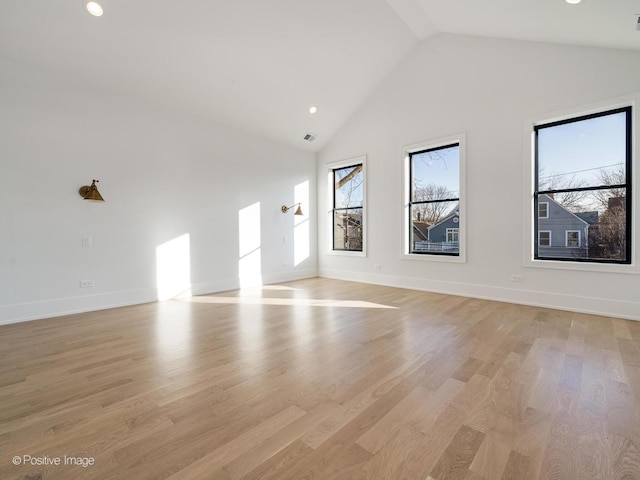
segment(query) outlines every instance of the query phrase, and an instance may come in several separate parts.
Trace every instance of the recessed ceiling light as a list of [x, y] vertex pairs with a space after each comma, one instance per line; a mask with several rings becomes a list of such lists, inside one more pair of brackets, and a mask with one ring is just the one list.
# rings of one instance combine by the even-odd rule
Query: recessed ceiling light
[[318, 110], [316, 106], [311, 106], [309, 109], [309, 113], [313, 114], [317, 112], [317, 110]]
[[94, 16], [99, 17], [103, 15], [103, 10], [102, 6], [98, 3], [94, 1], [89, 1], [87, 2], [86, 3], [86, 8], [89, 13]]
[[565, 0], [567, 3], [572, 4], [578, 4], [582, 1], [580, 0]]

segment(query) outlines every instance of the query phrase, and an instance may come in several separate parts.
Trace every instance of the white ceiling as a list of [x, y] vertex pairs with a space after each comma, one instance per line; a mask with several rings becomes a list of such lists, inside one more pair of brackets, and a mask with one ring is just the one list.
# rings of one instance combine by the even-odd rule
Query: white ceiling
[[[101, 19], [90, 16], [84, 9], [83, 0], [1, 0], [0, 5], [0, 57], [74, 76], [87, 84], [133, 95], [182, 109], [204, 117], [313, 151], [322, 147], [376, 87], [420, 40], [441, 32], [640, 50], [640, 31], [635, 30], [640, 0], [585, 0], [579, 5], [567, 5], [564, 0], [119, 0], [101, 0], [105, 13]], [[319, 136], [311, 145], [301, 139], [307, 131]], [[317, 105], [319, 110], [314, 116], [307, 112], [310, 105]]]

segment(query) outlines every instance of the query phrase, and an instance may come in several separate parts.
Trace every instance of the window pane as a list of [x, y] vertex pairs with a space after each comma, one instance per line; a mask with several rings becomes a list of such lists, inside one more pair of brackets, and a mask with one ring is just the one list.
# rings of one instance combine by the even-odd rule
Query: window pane
[[419, 204], [414, 204], [411, 209], [412, 217], [411, 217], [414, 222], [421, 222], [429, 226], [435, 225], [454, 213], [458, 210], [460, 204], [456, 201], [445, 201], [443, 202], [438, 202]]
[[541, 258], [553, 258], [616, 261], [625, 260], [627, 252], [627, 230], [626, 189], [619, 188], [591, 191], [582, 191], [551, 195], [540, 194], [538, 202], [549, 202], [548, 218], [539, 218], [537, 222], [538, 234], [537, 256]]
[[539, 246], [550, 246], [550, 232], [548, 231], [540, 231], [538, 236], [539, 242]]
[[459, 255], [459, 209], [458, 202], [437, 202], [435, 203], [412, 205], [411, 210], [412, 225], [410, 236], [410, 249], [412, 253], [443, 253], [455, 255]]
[[606, 185], [624, 184], [626, 179], [626, 112], [616, 113], [548, 127], [541, 126], [537, 131], [538, 175], [539, 191]]
[[459, 229], [457, 228], [447, 228], [446, 235], [446, 242], [458, 242], [459, 240], [459, 235], [458, 237]]
[[566, 231], [566, 247], [572, 247], [570, 248], [580, 247], [581, 245], [581, 240], [580, 231]]
[[538, 205], [538, 216], [542, 218], [547, 218], [548, 216], [548, 203], [544, 202], [540, 202]]
[[363, 166], [360, 164], [353, 166], [347, 167], [334, 170], [335, 196], [334, 208], [345, 208], [362, 207], [363, 203]]
[[418, 153], [411, 154], [412, 183], [411, 188], [411, 201], [420, 201], [459, 198], [459, 144]]
[[334, 211], [334, 250], [341, 250], [362, 251], [363, 241], [362, 218], [362, 208]]

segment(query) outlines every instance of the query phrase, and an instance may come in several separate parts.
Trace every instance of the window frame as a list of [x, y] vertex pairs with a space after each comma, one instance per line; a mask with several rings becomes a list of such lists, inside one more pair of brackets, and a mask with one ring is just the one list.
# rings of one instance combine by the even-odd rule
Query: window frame
[[640, 274], [640, 265], [637, 258], [640, 251], [640, 232], [638, 232], [640, 205], [639, 195], [634, 194], [629, 202], [632, 207], [627, 220], [632, 226], [626, 231], [631, 233], [631, 242], [627, 246], [631, 255], [631, 263], [616, 263], [551, 259], [541, 259], [535, 258], [537, 212], [534, 199], [537, 167], [536, 160], [535, 135], [537, 126], [558, 121], [564, 121], [617, 109], [631, 107], [631, 156], [627, 180], [631, 185], [631, 191], [635, 193], [640, 179], [636, 143], [636, 139], [640, 137], [640, 113], [638, 107], [640, 103], [640, 92], [628, 95], [529, 117], [523, 120], [524, 158], [526, 167], [523, 173], [524, 183], [522, 208], [525, 221], [523, 231], [524, 248], [523, 253], [523, 267], [564, 270], [634, 274]]
[[[401, 156], [403, 164], [402, 187], [402, 233], [399, 238], [401, 242], [401, 259], [431, 262], [458, 263], [466, 263], [466, 138], [466, 134], [462, 132], [444, 137], [437, 138], [427, 141], [403, 146], [401, 150]], [[411, 155], [450, 146], [456, 144], [459, 148], [459, 196], [457, 201], [459, 205], [458, 225], [459, 251], [457, 255], [429, 252], [411, 253], [411, 230], [412, 226], [411, 211]]]
[[[575, 191], [596, 191], [617, 188], [624, 188], [626, 193], [625, 199], [626, 213], [626, 220], [625, 231], [627, 250], [627, 256], [624, 260], [565, 257], [548, 257], [540, 256], [536, 246], [534, 250], [534, 259], [544, 261], [552, 260], [554, 261], [617, 264], [631, 264], [632, 258], [631, 246], [632, 238], [632, 229], [631, 220], [633, 213], [632, 205], [633, 195], [631, 178], [633, 149], [632, 148], [632, 118], [633, 112], [631, 106], [625, 106], [608, 109], [583, 115], [573, 116], [564, 119], [540, 123], [534, 126], [534, 154], [535, 158], [534, 183], [534, 197], [533, 202], [539, 212], [540, 204], [549, 202], [538, 202], [538, 196], [543, 195], [550, 195]], [[617, 185], [599, 185], [584, 187], [542, 190], [539, 187], [539, 164], [537, 144], [539, 130], [544, 129], [617, 114], [626, 113], [625, 134], [626, 141], [625, 164], [625, 183]], [[570, 248], [581, 248], [582, 237], [579, 233], [579, 247], [568, 247], [568, 231], [565, 231], [565, 247]], [[534, 226], [534, 231], [538, 231], [538, 218], [547, 218], [536, 216]], [[548, 205], [546, 214], [549, 214]]]
[[[367, 257], [367, 158], [365, 154], [360, 156], [354, 157], [326, 164], [327, 172], [327, 207], [328, 211], [327, 220], [327, 244], [328, 254], [332, 255], [362, 257]], [[335, 200], [335, 192], [334, 171], [356, 165], [362, 165], [363, 185], [363, 192], [362, 207], [356, 207], [362, 209], [362, 250], [334, 249], [334, 222]]]

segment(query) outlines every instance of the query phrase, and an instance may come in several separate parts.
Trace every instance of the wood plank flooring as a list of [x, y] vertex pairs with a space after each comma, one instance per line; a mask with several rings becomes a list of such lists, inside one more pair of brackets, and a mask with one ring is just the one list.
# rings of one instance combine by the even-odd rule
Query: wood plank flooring
[[[0, 326], [0, 479], [250, 480], [331, 479], [437, 480], [640, 479], [640, 322], [325, 279], [311, 279], [274, 286]], [[28, 455], [37, 462], [68, 457], [93, 459], [93, 465], [31, 465]]]

